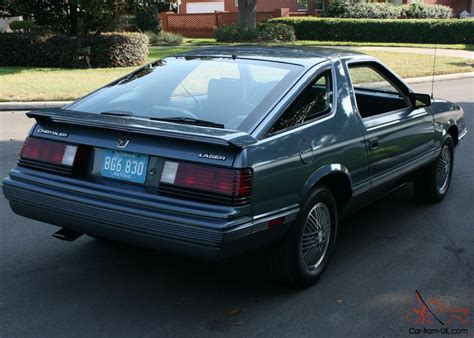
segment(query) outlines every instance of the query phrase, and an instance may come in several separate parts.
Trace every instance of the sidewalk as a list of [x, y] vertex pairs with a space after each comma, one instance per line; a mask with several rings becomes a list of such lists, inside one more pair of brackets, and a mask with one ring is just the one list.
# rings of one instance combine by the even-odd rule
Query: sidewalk
[[72, 102], [70, 101], [43, 101], [41, 102], [0, 102], [0, 111], [15, 111], [30, 110], [50, 108], [61, 108]]
[[[65, 106], [71, 103], [73, 101], [46, 101], [44, 102], [0, 102], [0, 112], [5, 111], [23, 111], [39, 109], [52, 108], [60, 108]], [[455, 80], [464, 79], [474, 79], [474, 71], [467, 73], [461, 73], [441, 75], [436, 75], [434, 78], [434, 82], [443, 81]], [[406, 83], [411, 84], [427, 82], [432, 82], [433, 77], [429, 76], [423, 76], [425, 77], [409, 78], [403, 79]]]

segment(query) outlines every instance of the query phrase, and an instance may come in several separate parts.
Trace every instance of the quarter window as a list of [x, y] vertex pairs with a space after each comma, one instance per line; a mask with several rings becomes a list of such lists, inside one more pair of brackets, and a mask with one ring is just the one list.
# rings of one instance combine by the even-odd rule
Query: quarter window
[[269, 131], [269, 134], [275, 133], [316, 119], [328, 114], [332, 111], [333, 93], [332, 88], [333, 88], [331, 71], [327, 70], [321, 74], [307, 87], [303, 91], [298, 97], [290, 106], [276, 123], [272, 127]]
[[372, 62], [357, 63], [349, 64], [349, 71], [355, 95], [357, 107], [360, 114], [363, 119], [411, 107], [409, 101], [406, 97], [390, 78], [388, 71], [381, 66]]

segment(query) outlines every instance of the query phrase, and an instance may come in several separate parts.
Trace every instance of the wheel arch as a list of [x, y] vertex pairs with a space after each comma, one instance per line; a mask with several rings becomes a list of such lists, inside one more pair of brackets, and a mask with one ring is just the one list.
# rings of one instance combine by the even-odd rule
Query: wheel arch
[[324, 184], [331, 190], [336, 200], [338, 211], [341, 212], [345, 205], [352, 195], [352, 180], [348, 169], [344, 166], [340, 164], [330, 164], [322, 167], [315, 171], [306, 182], [303, 190], [302, 199], [302, 205], [304, 203], [315, 187], [319, 184]]
[[454, 145], [456, 146], [457, 145], [459, 141], [458, 136], [458, 128], [456, 124], [452, 124], [447, 130], [447, 133], [452, 137]]

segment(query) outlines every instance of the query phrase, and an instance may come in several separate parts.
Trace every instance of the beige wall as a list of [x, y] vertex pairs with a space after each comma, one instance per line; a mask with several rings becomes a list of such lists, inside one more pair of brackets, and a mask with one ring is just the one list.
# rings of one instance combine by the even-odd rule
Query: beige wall
[[0, 32], [10, 32], [9, 23], [13, 21], [21, 21], [22, 19], [22, 17], [20, 16], [18, 17], [0, 17]]

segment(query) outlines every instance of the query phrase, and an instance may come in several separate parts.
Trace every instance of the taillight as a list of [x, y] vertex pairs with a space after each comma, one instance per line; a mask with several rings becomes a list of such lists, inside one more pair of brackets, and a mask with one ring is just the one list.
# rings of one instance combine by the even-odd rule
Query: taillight
[[222, 168], [190, 163], [169, 161], [165, 161], [160, 180], [160, 186], [159, 190], [163, 192], [178, 194], [192, 198], [235, 205], [244, 204], [249, 201], [251, 189], [251, 169], [234, 169]]
[[20, 154], [20, 158], [29, 160], [45, 162], [52, 164], [72, 167], [75, 159], [78, 148], [77, 146], [59, 142], [35, 138], [28, 137], [24, 143]]

